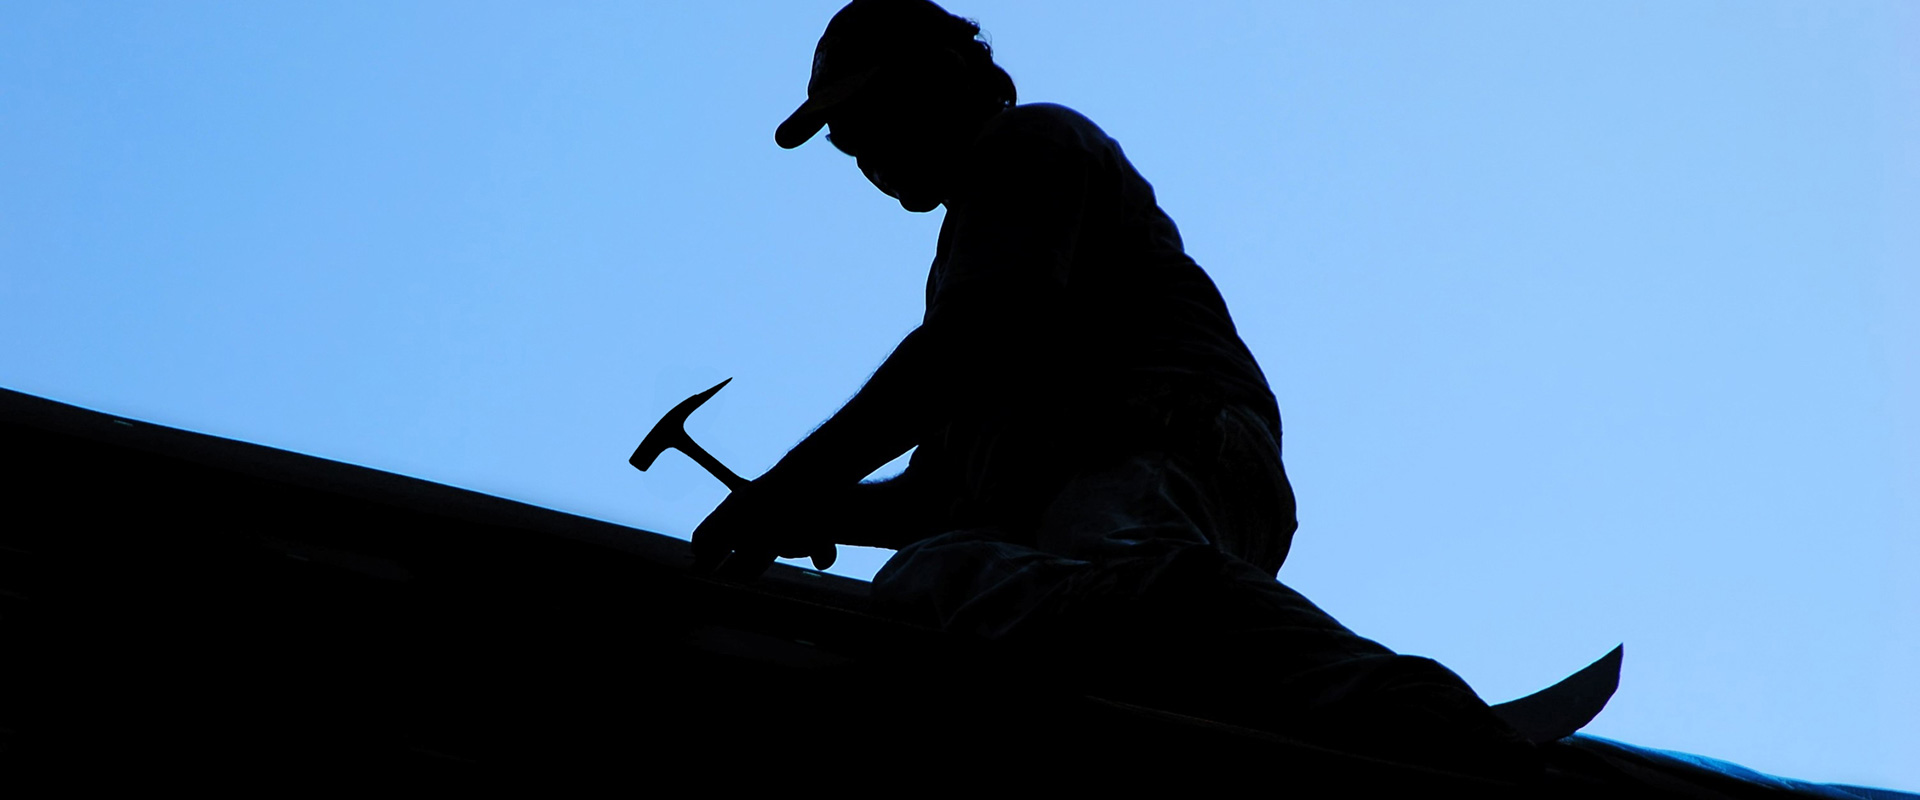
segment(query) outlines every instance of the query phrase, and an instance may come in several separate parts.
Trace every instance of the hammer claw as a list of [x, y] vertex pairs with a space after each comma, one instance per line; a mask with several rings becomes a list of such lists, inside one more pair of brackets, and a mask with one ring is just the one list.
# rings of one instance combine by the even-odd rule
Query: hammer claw
[[[729, 378], [705, 391], [695, 394], [675, 406], [659, 420], [630, 456], [629, 463], [640, 471], [646, 471], [665, 449], [678, 448], [690, 454], [698, 448], [685, 431], [684, 424], [689, 415], [730, 382]], [[714, 468], [702, 462], [710, 471]]]

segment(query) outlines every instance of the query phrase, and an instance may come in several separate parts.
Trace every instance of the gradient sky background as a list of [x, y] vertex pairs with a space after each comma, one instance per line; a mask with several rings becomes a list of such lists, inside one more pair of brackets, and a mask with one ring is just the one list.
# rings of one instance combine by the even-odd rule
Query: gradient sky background
[[[1496, 703], [1542, 687], [1625, 641], [1625, 680], [1590, 733], [1720, 757], [1793, 777], [1920, 789], [1920, 240], [1920, 6], [1905, 2], [1314, 3], [953, 2], [951, 11], [980, 18], [1025, 99], [1073, 105], [1122, 142], [1225, 295], [1280, 399], [1303, 526], [1282, 577], [1364, 635], [1445, 662]], [[917, 319], [939, 214], [905, 214], [824, 142], [781, 152], [772, 128], [802, 97], [812, 46], [837, 1], [744, 3], [12, 3], [0, 8], [0, 385], [135, 418], [346, 460], [683, 537], [722, 494], [720, 486], [674, 455], [643, 476], [623, 462], [640, 435], [672, 403], [727, 376], [738, 378], [691, 425], [722, 461], [751, 476], [842, 402]], [[847, 553], [836, 571], [870, 576], [885, 552]]]

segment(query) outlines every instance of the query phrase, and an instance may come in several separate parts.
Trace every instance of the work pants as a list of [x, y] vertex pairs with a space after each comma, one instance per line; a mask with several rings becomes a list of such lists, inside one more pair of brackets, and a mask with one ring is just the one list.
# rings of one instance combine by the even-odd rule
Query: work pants
[[1229, 407], [1176, 448], [1155, 449], [1110, 459], [1064, 479], [1030, 530], [984, 525], [941, 534], [902, 548], [874, 578], [875, 602], [897, 617], [941, 628], [1019, 655], [1045, 681], [1063, 682], [1093, 694], [1262, 729], [1346, 750], [1475, 772], [1500, 772], [1531, 759], [1526, 747], [1455, 674], [1432, 660], [1401, 655], [1354, 633], [1273, 576], [1293, 531], [1293, 502], [1272, 436], [1251, 415]]

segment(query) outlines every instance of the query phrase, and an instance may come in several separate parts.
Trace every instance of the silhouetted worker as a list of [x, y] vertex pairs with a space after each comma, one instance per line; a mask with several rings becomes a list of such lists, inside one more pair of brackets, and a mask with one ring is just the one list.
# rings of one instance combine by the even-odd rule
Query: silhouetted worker
[[[831, 144], [854, 158], [871, 183], [912, 212], [947, 208], [928, 282], [926, 315], [850, 402], [753, 483], [730, 496], [693, 534], [700, 567], [757, 572], [772, 557], [812, 554], [821, 539], [899, 549], [874, 580], [875, 600], [901, 617], [1044, 655], [1055, 670], [1084, 670], [1089, 688], [1402, 759], [1486, 761], [1490, 752], [1522, 746], [1457, 677], [1430, 660], [1401, 656], [1352, 633], [1275, 579], [1296, 528], [1294, 499], [1280, 457], [1280, 421], [1274, 397], [1209, 277], [1185, 253], [1177, 230], [1116, 144], [1088, 119], [1057, 104], [1016, 105], [1013, 81], [993, 61], [976, 25], [923, 0], [856, 0], [834, 16], [816, 50], [806, 102], [776, 130], [781, 147], [798, 147], [825, 126]], [[872, 471], [917, 445], [908, 470], [889, 482], [860, 483]]]

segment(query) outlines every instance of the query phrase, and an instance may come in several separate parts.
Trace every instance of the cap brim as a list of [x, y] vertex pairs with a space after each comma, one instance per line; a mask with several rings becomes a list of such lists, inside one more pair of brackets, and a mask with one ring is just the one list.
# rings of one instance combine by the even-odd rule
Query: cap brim
[[829, 108], [811, 98], [777, 127], [775, 135], [776, 141], [781, 148], [790, 149], [799, 147], [818, 133], [825, 125]]
[[809, 90], [809, 98], [776, 129], [776, 143], [784, 149], [793, 149], [808, 141], [826, 125], [830, 114], [834, 108], [854, 96], [880, 69], [876, 66], [859, 73], [842, 78], [818, 91]]

